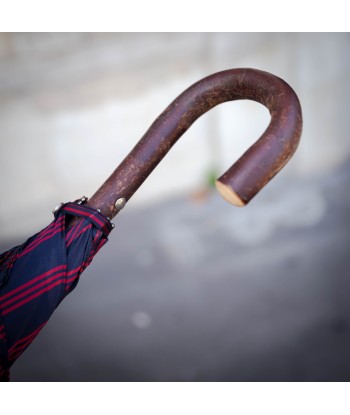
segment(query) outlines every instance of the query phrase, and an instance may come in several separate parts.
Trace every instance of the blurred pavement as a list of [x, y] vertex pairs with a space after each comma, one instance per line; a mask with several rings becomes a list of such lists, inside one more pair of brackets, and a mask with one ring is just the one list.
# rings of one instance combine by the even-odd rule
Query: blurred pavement
[[64, 300], [40, 335], [12, 368], [12, 381], [350, 381], [350, 193], [350, 161], [335, 171], [316, 175], [302, 181], [294, 178], [274, 181], [244, 209], [232, 208], [215, 193], [200, 201], [190, 197], [175, 198], [151, 207], [125, 210], [115, 219], [116, 227], [109, 241], [83, 275], [75, 291]]

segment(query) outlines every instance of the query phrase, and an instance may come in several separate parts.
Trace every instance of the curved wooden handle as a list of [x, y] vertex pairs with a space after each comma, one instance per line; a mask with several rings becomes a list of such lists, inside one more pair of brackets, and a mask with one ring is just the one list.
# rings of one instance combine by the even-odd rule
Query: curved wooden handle
[[111, 218], [119, 212], [114, 203], [123, 197], [127, 202], [175, 143], [197, 118], [218, 104], [228, 101], [243, 99], [254, 100], [264, 105], [269, 109], [271, 116], [270, 124], [259, 140], [247, 150], [239, 160], [217, 180], [216, 186], [224, 199], [235, 205], [242, 206], [248, 203], [288, 161], [294, 153], [298, 145], [302, 128], [302, 115], [299, 100], [290, 86], [281, 79], [269, 73], [253, 69], [244, 68], [228, 70], [216, 73], [201, 80], [193, 85], [176, 98], [154, 122], [134, 148], [107, 180], [89, 200], [88, 205], [100, 209], [103, 214]]

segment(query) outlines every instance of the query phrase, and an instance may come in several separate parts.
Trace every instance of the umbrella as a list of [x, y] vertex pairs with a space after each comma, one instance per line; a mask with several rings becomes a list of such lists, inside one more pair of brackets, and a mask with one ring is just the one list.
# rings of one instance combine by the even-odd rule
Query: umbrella
[[[89, 264], [100, 248], [107, 242], [107, 238], [112, 228], [111, 222], [96, 210], [83, 205], [86, 197], [74, 203], [61, 204], [55, 209], [53, 222], [37, 234], [30, 238], [23, 244], [8, 251], [1, 255], [0, 260], [0, 293], [1, 310], [0, 333], [1, 356], [0, 375], [4, 379], [8, 378], [8, 369], [30, 344], [39, 333], [63, 298], [71, 292], [78, 283], [80, 275]], [[70, 224], [75, 217], [82, 218], [70, 227]]]
[[269, 109], [271, 116], [270, 124], [258, 141], [245, 152], [239, 160], [216, 181], [216, 187], [225, 200], [237, 206], [244, 206], [275, 176], [293, 155], [298, 145], [302, 127], [302, 119], [300, 103], [292, 88], [281, 79], [269, 73], [253, 69], [233, 69], [213, 74], [197, 82], [181, 94], [155, 121], [129, 154], [106, 181], [89, 200], [85, 197], [70, 203], [61, 204], [54, 209], [54, 219], [52, 223], [24, 243], [0, 255], [0, 379], [8, 381], [10, 367], [40, 332], [58, 305], [77, 285], [80, 275], [106, 241], [114, 226], [110, 221], [122, 208], [179, 138], [200, 116], [215, 106], [226, 101], [249, 99], [259, 102]]

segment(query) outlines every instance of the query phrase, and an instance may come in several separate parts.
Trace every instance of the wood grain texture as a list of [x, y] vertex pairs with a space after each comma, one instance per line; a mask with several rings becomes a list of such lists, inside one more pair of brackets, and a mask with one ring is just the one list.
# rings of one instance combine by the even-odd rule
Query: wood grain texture
[[292, 156], [298, 145], [302, 128], [302, 115], [299, 100], [290, 86], [283, 80], [269, 73], [254, 69], [244, 68], [219, 72], [205, 78], [194, 84], [175, 99], [153, 123], [133, 149], [112, 174], [90, 199], [87, 204], [99, 210], [111, 219], [118, 213], [114, 205], [119, 198], [124, 198], [128, 201], [183, 133], [203, 114], [217, 105], [227, 101], [249, 99], [260, 103], [268, 108], [271, 116], [271, 121], [263, 135], [243, 155], [238, 161], [218, 179], [218, 189], [226, 200], [237, 205], [247, 204], [283, 167]]

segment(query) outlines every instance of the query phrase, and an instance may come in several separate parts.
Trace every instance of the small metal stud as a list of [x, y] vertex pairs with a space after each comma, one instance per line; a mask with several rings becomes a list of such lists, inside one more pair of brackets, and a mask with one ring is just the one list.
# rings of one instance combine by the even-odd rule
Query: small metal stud
[[115, 228], [115, 224], [113, 223], [111, 223], [112, 228]]
[[107, 217], [108, 221], [110, 221], [110, 219], [111, 218]]
[[100, 213], [101, 213], [101, 209], [97, 209], [97, 212]]
[[56, 206], [55, 207], [52, 211], [53, 215], [54, 214], [58, 211], [61, 209], [60, 208], [65, 204], [62, 202], [60, 203]]
[[85, 204], [87, 202], [88, 198], [86, 196], [82, 196], [79, 200], [78, 198], [77, 204], [82, 205], [80, 204]]
[[115, 208], [119, 211], [123, 209], [126, 203], [126, 199], [124, 198], [119, 198], [115, 203]]

